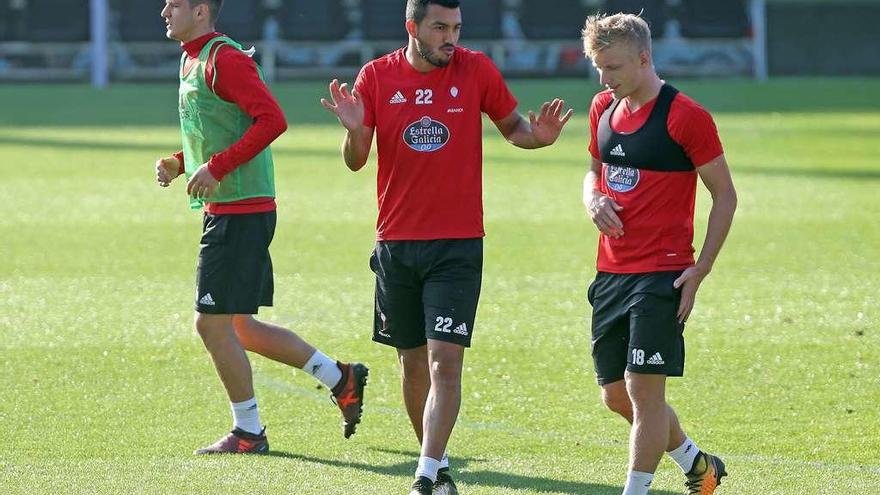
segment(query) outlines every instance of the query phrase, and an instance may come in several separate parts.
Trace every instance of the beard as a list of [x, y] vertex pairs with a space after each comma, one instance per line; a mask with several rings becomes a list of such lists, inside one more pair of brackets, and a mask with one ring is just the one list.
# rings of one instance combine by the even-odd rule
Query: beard
[[[447, 66], [451, 60], [451, 56], [445, 60], [439, 56], [434, 54], [432, 49], [428, 48], [428, 46], [416, 37], [415, 41], [416, 49], [419, 55], [425, 60], [436, 67], [441, 68]], [[440, 49], [447, 47], [455, 47], [449, 43], [440, 47]]]

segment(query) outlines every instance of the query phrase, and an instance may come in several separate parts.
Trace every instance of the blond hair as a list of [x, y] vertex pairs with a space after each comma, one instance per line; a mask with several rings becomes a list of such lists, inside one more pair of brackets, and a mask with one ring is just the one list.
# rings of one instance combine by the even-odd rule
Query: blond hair
[[589, 16], [582, 31], [582, 37], [584, 45], [584, 52], [587, 57], [592, 59], [595, 55], [609, 46], [623, 42], [631, 43], [637, 48], [639, 52], [646, 51], [650, 54], [652, 49], [650, 28], [647, 23], [640, 15], [618, 13], [613, 15], [599, 14]]

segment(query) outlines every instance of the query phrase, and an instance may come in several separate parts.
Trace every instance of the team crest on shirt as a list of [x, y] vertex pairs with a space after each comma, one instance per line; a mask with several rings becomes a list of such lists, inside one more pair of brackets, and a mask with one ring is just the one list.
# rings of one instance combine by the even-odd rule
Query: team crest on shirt
[[612, 190], [618, 192], [629, 192], [637, 187], [640, 177], [639, 169], [630, 167], [605, 164], [605, 175], [606, 185]]
[[402, 136], [405, 143], [412, 149], [419, 152], [431, 152], [436, 151], [443, 147], [450, 140], [450, 131], [446, 125], [427, 116], [425, 116], [409, 125], [405, 129]]

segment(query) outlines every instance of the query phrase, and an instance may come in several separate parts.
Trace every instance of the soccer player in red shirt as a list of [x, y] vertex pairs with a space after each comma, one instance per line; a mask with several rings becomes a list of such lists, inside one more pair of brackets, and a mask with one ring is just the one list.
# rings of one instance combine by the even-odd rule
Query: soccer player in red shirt
[[378, 201], [377, 242], [369, 264], [376, 275], [376, 297], [373, 340], [397, 348], [401, 369], [403, 394], [407, 412], [422, 449], [412, 491], [413, 495], [436, 493], [457, 493], [449, 475], [445, 450], [460, 408], [463, 350], [470, 346], [481, 282], [483, 225], [482, 210], [482, 113], [486, 113], [506, 139], [515, 146], [530, 149], [553, 144], [573, 111], [563, 113], [564, 101], [545, 102], [537, 116], [531, 111], [527, 120], [516, 111], [517, 103], [496, 67], [486, 55], [457, 46], [462, 23], [458, 0], [408, 0], [406, 14], [407, 46], [368, 63], [361, 69], [352, 92], [335, 80], [330, 83], [330, 100], [322, 99], [322, 105], [335, 114], [347, 131], [342, 146], [344, 161], [353, 172], [365, 166], [375, 132], [378, 152]]
[[287, 329], [254, 318], [259, 306], [272, 306], [274, 286], [272, 264], [269, 249], [276, 223], [273, 163], [269, 145], [288, 128], [281, 109], [265, 85], [255, 61], [238, 44], [213, 29], [222, 4], [222, 0], [167, 0], [161, 14], [166, 21], [167, 37], [180, 41], [184, 53], [181, 59], [179, 107], [185, 150], [156, 161], [156, 181], [165, 188], [179, 175], [186, 176], [190, 207], [205, 210], [197, 276], [195, 324], [230, 399], [233, 418], [233, 430], [211, 446], [196, 450], [196, 454], [267, 452], [269, 447], [254, 394], [251, 368], [245, 349], [305, 371], [329, 387], [333, 398], [343, 413], [345, 438], [353, 434], [361, 415], [363, 392], [369, 370], [360, 363], [346, 364], [331, 359]]
[[[587, 294], [592, 307], [592, 354], [605, 405], [631, 422], [630, 465], [624, 495], [646, 495], [663, 452], [667, 451], [687, 476], [688, 494], [711, 495], [727, 471], [721, 459], [703, 452], [685, 435], [673, 410], [665, 400], [666, 376], [682, 376], [684, 363], [683, 327], [693, 307], [696, 293], [703, 279], [709, 274], [731, 226], [736, 204], [736, 193], [713, 119], [701, 106], [660, 79], [653, 68], [650, 31], [646, 22], [635, 14], [589, 16], [583, 34], [585, 53], [599, 72], [601, 84], [608, 88], [595, 96], [590, 109], [591, 165], [584, 182], [583, 202], [600, 233], [596, 278]], [[698, 259], [694, 261], [693, 234], [694, 205], [698, 175], [711, 194], [713, 200], [705, 239]]]

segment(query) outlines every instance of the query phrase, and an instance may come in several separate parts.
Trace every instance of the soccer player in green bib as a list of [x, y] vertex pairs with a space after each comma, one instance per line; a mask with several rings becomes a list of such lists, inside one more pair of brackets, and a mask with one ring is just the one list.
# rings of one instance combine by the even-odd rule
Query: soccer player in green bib
[[161, 14], [166, 21], [167, 37], [181, 42], [183, 53], [181, 58], [179, 104], [183, 150], [156, 162], [156, 180], [165, 188], [177, 177], [185, 174], [190, 208], [204, 210], [203, 228], [198, 259], [195, 326], [210, 355], [230, 401], [234, 422], [232, 431], [213, 444], [195, 453], [265, 453], [269, 447], [254, 393], [251, 367], [245, 350], [306, 371], [328, 387], [344, 418], [343, 435], [350, 438], [360, 420], [368, 370], [362, 363], [345, 364], [331, 359], [289, 330], [254, 319], [259, 307], [273, 305], [273, 272], [269, 249], [276, 223], [273, 159], [269, 145], [288, 128], [280, 107], [262, 80], [260, 68], [239, 44], [213, 29], [223, 0], [167, 0]]

